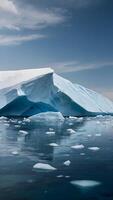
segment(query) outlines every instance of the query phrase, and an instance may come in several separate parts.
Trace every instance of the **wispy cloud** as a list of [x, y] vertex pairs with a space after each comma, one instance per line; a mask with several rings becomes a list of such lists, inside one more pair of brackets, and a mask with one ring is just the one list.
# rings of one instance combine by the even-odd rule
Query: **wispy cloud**
[[90, 64], [89, 63], [83, 64], [77, 61], [67, 61], [69, 62], [64, 62], [52, 63], [47, 66], [50, 66], [55, 69], [56, 72], [61, 73], [77, 72], [88, 70], [93, 70], [105, 67], [108, 66], [106, 67], [111, 67], [109, 66], [113, 67], [113, 62], [101, 62]]
[[11, 36], [13, 35], [9, 36], [5, 35], [0, 35], [0, 46], [16, 45], [18, 45], [24, 42], [35, 40], [41, 39], [45, 37], [44, 35], [36, 34], [30, 34], [32, 35], [27, 35], [23, 36], [19, 35], [15, 35]]
[[[60, 9], [45, 9], [47, 8], [40, 9], [32, 5], [26, 4], [17, 4], [15, 0], [15, 5], [12, 0], [0, 0], [0, 29], [3, 28], [19, 30], [26, 29], [40, 29], [49, 26], [58, 24], [64, 22], [65, 18], [64, 12]], [[16, 17], [15, 15], [16, 13]]]
[[9, 13], [17, 14], [18, 13], [17, 9], [15, 5], [12, 1], [8, 0], [0, 0], [0, 11], [11, 12]]

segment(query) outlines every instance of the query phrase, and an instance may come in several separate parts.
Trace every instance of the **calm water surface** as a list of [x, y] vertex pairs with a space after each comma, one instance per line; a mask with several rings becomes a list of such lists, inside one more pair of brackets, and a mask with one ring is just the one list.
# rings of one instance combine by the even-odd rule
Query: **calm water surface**
[[[67, 119], [63, 122], [47, 122], [42, 121], [36, 122], [31, 122], [20, 119], [9, 119], [1, 118], [0, 121], [0, 200], [73, 200], [113, 200], [113, 117], [100, 117], [93, 118]], [[37, 163], [45, 163], [57, 168], [53, 171], [34, 169], [33, 166]], [[88, 180], [91, 181], [96, 181], [97, 185], [93, 186], [86, 185]], [[84, 180], [85, 186], [77, 184], [77, 180], [81, 181]], [[68, 166], [63, 163], [66, 161], [71, 161]], [[51, 142], [56, 144], [59, 146], [50, 146]], [[48, 130], [56, 133], [48, 134]], [[19, 130], [27, 131], [25, 132], [19, 132]], [[71, 184], [74, 180], [76, 184]]]

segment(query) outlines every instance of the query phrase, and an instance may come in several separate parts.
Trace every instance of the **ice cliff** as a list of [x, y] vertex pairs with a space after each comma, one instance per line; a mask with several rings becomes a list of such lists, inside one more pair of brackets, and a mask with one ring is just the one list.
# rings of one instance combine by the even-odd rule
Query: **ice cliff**
[[105, 97], [101, 95], [78, 84], [74, 84], [58, 75], [50, 68], [43, 68], [39, 69], [32, 69], [12, 71], [1, 71], [0, 74], [0, 116], [30, 116], [35, 115], [39, 113], [46, 112], [61, 112], [65, 116], [94, 116], [100, 114], [104, 115], [107, 114], [113, 114], [113, 103]]

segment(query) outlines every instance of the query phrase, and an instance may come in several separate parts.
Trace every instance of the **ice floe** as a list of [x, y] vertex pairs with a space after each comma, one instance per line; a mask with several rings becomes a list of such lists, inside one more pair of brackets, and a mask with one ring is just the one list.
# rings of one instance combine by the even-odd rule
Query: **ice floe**
[[94, 180], [73, 180], [75, 181], [71, 181], [70, 183], [76, 186], [83, 187], [93, 187], [98, 186], [102, 183]]
[[93, 151], [97, 151], [101, 148], [97, 147], [88, 147], [88, 149]]
[[68, 166], [72, 163], [70, 162], [72, 161], [68, 160], [63, 163], [65, 166]]
[[56, 143], [50, 143], [49, 146], [56, 147], [60, 146]]
[[67, 129], [67, 132], [71, 134], [75, 134], [77, 132], [72, 129]]
[[19, 130], [19, 134], [28, 135], [29, 133], [28, 132], [23, 130]]
[[49, 170], [56, 170], [56, 168], [48, 164], [42, 163], [37, 163], [32, 167], [35, 169]]
[[77, 145], [71, 146], [71, 148], [76, 149], [83, 149], [84, 147], [84, 145], [83, 144], [79, 144]]
[[55, 135], [55, 131], [47, 131], [46, 134], [49, 135]]

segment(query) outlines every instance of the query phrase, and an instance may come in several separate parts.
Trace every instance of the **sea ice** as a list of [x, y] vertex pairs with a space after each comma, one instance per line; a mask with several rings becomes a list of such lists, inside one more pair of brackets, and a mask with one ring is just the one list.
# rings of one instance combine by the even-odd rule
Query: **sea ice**
[[98, 186], [102, 183], [94, 180], [74, 180], [76, 181], [71, 181], [70, 183], [76, 186], [82, 187], [86, 188], [84, 187], [93, 187]]
[[68, 166], [72, 163], [70, 162], [72, 161], [68, 160], [63, 163], [65, 166]]
[[50, 170], [56, 170], [56, 168], [48, 164], [42, 163], [38, 163], [34, 165], [33, 168], [36, 169]]
[[88, 149], [93, 151], [97, 151], [101, 148], [97, 147], [88, 147]]
[[28, 135], [29, 133], [28, 132], [23, 130], [19, 130], [19, 133], [24, 135]]
[[55, 143], [50, 143], [49, 146], [58, 147], [59, 145]]
[[71, 134], [75, 134], [77, 132], [72, 129], [67, 129], [67, 132]]
[[71, 148], [76, 149], [83, 149], [84, 147], [84, 145], [83, 144], [79, 144], [77, 145], [71, 146]]

